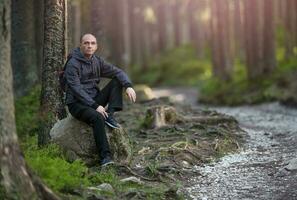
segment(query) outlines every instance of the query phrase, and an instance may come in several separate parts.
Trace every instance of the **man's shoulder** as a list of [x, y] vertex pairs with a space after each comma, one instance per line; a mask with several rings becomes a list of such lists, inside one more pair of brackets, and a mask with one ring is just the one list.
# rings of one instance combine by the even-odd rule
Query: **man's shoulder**
[[81, 61], [80, 61], [74, 57], [70, 57], [67, 63], [67, 65], [77, 66], [77, 67], [81, 65]]

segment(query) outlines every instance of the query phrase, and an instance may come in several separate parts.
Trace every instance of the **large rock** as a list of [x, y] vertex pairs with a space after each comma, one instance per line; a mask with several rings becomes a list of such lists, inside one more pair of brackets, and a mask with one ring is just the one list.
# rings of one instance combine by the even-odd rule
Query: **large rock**
[[[65, 154], [66, 159], [71, 162], [77, 159], [81, 159], [88, 165], [93, 165], [98, 163], [98, 154], [95, 143], [93, 135], [92, 128], [85, 123], [79, 121], [71, 116], [64, 119], [57, 122], [51, 130], [50, 133], [53, 142], [59, 145], [63, 150]], [[131, 148], [128, 135], [124, 129], [120, 128], [111, 130], [107, 129], [106, 128], [111, 150], [115, 161], [121, 163], [128, 163], [131, 158]]]
[[136, 85], [135, 84], [134, 89], [137, 95], [137, 101], [139, 102], [143, 102], [148, 101], [152, 99], [156, 98], [154, 94], [153, 93], [152, 89], [148, 86], [147, 85], [139, 84], [140, 85]]

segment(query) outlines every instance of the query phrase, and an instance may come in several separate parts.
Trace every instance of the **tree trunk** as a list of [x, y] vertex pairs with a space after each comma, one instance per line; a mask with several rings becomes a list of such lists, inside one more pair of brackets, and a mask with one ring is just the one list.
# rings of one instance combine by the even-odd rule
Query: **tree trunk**
[[273, 71], [276, 66], [275, 49], [275, 42], [274, 33], [275, 29], [274, 18], [274, 9], [273, 5], [270, 0], [264, 0], [264, 4], [263, 8], [264, 8], [263, 12], [264, 16], [263, 40], [263, 73], [269, 73]]
[[297, 32], [296, 34], [297, 18], [296, 6], [296, 1], [294, 0], [286, 0], [286, 12], [285, 21], [286, 39], [285, 43], [286, 49], [285, 55], [286, 59], [287, 59], [293, 56], [294, 54], [294, 48], [297, 44]]
[[165, 6], [164, 1], [158, 1], [156, 2], [157, 6], [157, 17], [158, 35], [158, 44], [159, 44], [158, 48], [160, 52], [164, 51], [164, 50], [166, 47], [166, 31], [165, 14]]
[[58, 73], [63, 66], [65, 56], [66, 58], [65, 46], [66, 46], [65, 42], [66, 34], [65, 26], [66, 22], [65, 16], [66, 0], [45, 0], [44, 33], [44, 59], [42, 69], [42, 86], [41, 95], [40, 118], [40, 129], [38, 139], [39, 144], [45, 144], [50, 140], [49, 132], [52, 127], [58, 119], [63, 119], [66, 115], [65, 108], [63, 102], [63, 94], [59, 85], [58, 77]]
[[199, 58], [203, 57], [202, 56], [202, 52], [201, 41], [199, 40], [200, 36], [200, 22], [198, 12], [200, 11], [198, 2], [194, 1], [190, 1], [188, 5], [187, 12], [187, 18], [189, 25], [189, 29], [190, 41], [196, 49]]
[[184, 1], [180, 1], [180, 20], [181, 26], [180, 24], [181, 34], [181, 44], [188, 44], [190, 41], [190, 30], [188, 18], [188, 5], [189, 5], [191, 0], [182, 0]]
[[244, 50], [243, 52], [244, 47], [243, 40], [244, 40], [243, 35], [243, 31], [242, 12], [242, 1], [240, 0], [233, 0], [234, 7], [233, 22], [234, 44], [234, 56], [239, 56], [241, 59], [244, 55]]
[[0, 20], [0, 98], [0, 199], [22, 199], [26, 200], [43, 199], [53, 200], [58, 199], [51, 191], [51, 190], [45, 187], [38, 178], [32, 176], [32, 174], [28, 170], [22, 153], [18, 144], [18, 140], [16, 132], [14, 110], [14, 103], [12, 81], [12, 73], [10, 53], [11, 48], [10, 43], [10, 36], [11, 32], [10, 25], [10, 0], [2, 0], [0, 3], [0, 15], [2, 20]]
[[44, 2], [40, 0], [34, 0], [34, 12], [36, 16], [35, 17], [35, 32], [36, 30], [35, 37], [35, 49], [37, 49], [36, 56], [36, 65], [37, 65], [36, 69], [37, 69], [38, 81], [40, 84], [41, 80], [41, 70], [43, 57], [43, 53], [41, 49], [42, 49], [43, 45], [43, 34], [44, 36], [43, 27], [44, 29], [43, 22], [43, 18]]
[[213, 72], [214, 76], [222, 80], [226, 80], [230, 79], [230, 76], [232, 68], [230, 52], [230, 48], [229, 27], [230, 29], [229, 22], [229, 16], [228, 18], [229, 9], [228, 0], [219, 0], [215, 1], [211, 1], [212, 17], [211, 21], [212, 39], [211, 41], [212, 45], [212, 52]]
[[74, 1], [69, 1], [69, 11], [68, 30], [69, 28], [68, 48], [69, 50], [74, 48], [78, 46], [80, 43], [80, 38], [82, 33], [81, 22], [81, 10], [80, 5], [78, 0], [72, 0]]
[[122, 13], [123, 11], [123, 43], [124, 51], [123, 60], [126, 67], [126, 72], [128, 71], [127, 67], [130, 65], [131, 59], [131, 45], [130, 38], [131, 30], [129, 18], [130, 6], [130, 1], [128, 0], [122, 0], [123, 2], [122, 9], [123, 9]]
[[130, 15], [131, 27], [132, 27], [130, 40], [131, 40], [132, 51], [132, 55], [131, 56], [134, 64], [135, 64], [140, 67], [142, 64], [142, 58], [143, 60], [142, 53], [143, 49], [142, 48], [142, 39], [143, 31], [141, 26], [143, 23], [143, 17], [141, 8], [138, 0], [130, 0], [131, 10]]
[[260, 24], [259, 11], [259, 2], [256, 0], [250, 0], [246, 1], [243, 1], [244, 5], [244, 12], [245, 42], [246, 60], [247, 72], [248, 78], [251, 80], [263, 74], [263, 69], [261, 59], [261, 49], [259, 33]]
[[35, 46], [35, 39], [34, 18], [33, 14], [34, 4], [33, 0], [22, 1], [14, 0], [12, 2], [12, 57], [13, 57], [12, 61], [14, 82], [14, 89], [16, 96], [21, 96], [26, 95], [29, 91], [36, 83], [38, 79], [37, 65], [36, 60], [37, 54]]
[[181, 35], [180, 16], [180, 2], [178, 0], [174, 0], [173, 5], [172, 3], [171, 11], [173, 20], [174, 32], [174, 46], [176, 47], [180, 46], [181, 42]]

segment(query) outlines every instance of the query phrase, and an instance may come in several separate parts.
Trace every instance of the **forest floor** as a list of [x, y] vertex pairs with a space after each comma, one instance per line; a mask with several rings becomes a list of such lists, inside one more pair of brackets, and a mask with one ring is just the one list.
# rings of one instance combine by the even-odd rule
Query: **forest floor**
[[[123, 177], [135, 176], [143, 181], [145, 185], [153, 187], [153, 191], [159, 189], [160, 197], [152, 196], [152, 199], [181, 199], [186, 193], [181, 189], [189, 178], [200, 175], [193, 167], [193, 166], [211, 162], [211, 161], [231, 152], [237, 152], [242, 143], [246, 133], [238, 127], [238, 123], [235, 118], [213, 111], [207, 109], [193, 108], [190, 104], [186, 103], [182, 96], [171, 96], [165, 93], [155, 91], [156, 95], [163, 98], [159, 98], [134, 104], [127, 103], [125, 112], [116, 113], [119, 123], [127, 130], [132, 146], [132, 159], [129, 164], [130, 169], [120, 166], [116, 166], [118, 174]], [[136, 192], [120, 192], [116, 196], [122, 199], [129, 199], [132, 197], [135, 199], [144, 199], [148, 198], [148, 193], [140, 189]], [[162, 109], [164, 112], [166, 123], [160, 127], [151, 127], [152, 122], [161, 120], [154, 120], [155, 116], [162, 118]], [[150, 111], [154, 112], [149, 115]], [[174, 101], [179, 100], [179, 102]]]
[[198, 94], [196, 89], [188, 88], [157, 88], [153, 91], [158, 97], [163, 96], [170, 96], [171, 99], [178, 102], [191, 104], [194, 109], [203, 109], [214, 110], [218, 112], [233, 116], [239, 121], [239, 125], [248, 135], [246, 141], [239, 152], [227, 155], [214, 162], [195, 166], [196, 176], [182, 181], [185, 186], [184, 192], [188, 194], [188, 199], [297, 199], [297, 148], [297, 109], [288, 108], [283, 106], [276, 102], [272, 103], [266, 103], [259, 105], [251, 105], [232, 107], [218, 107], [202, 105], [198, 105], [196, 101]]

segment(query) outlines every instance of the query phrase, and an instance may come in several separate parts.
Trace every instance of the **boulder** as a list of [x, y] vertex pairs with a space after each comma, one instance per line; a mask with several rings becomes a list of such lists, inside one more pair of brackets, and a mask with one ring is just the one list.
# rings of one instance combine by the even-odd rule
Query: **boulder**
[[[60, 146], [65, 154], [66, 159], [71, 162], [77, 159], [81, 159], [83, 161], [89, 166], [99, 163], [97, 150], [94, 139], [93, 134], [92, 128], [88, 125], [76, 119], [70, 115], [64, 119], [57, 122], [51, 130], [50, 134], [52, 141]], [[129, 162], [131, 158], [131, 148], [128, 135], [122, 127], [118, 129], [106, 129], [111, 151], [113, 155], [113, 159], [117, 162], [124, 164]]]
[[136, 85], [135, 84], [134, 89], [137, 95], [137, 101], [139, 102], [143, 102], [148, 101], [155, 98], [155, 94], [154, 96], [152, 89], [146, 85], [140, 84], [141, 85]]

